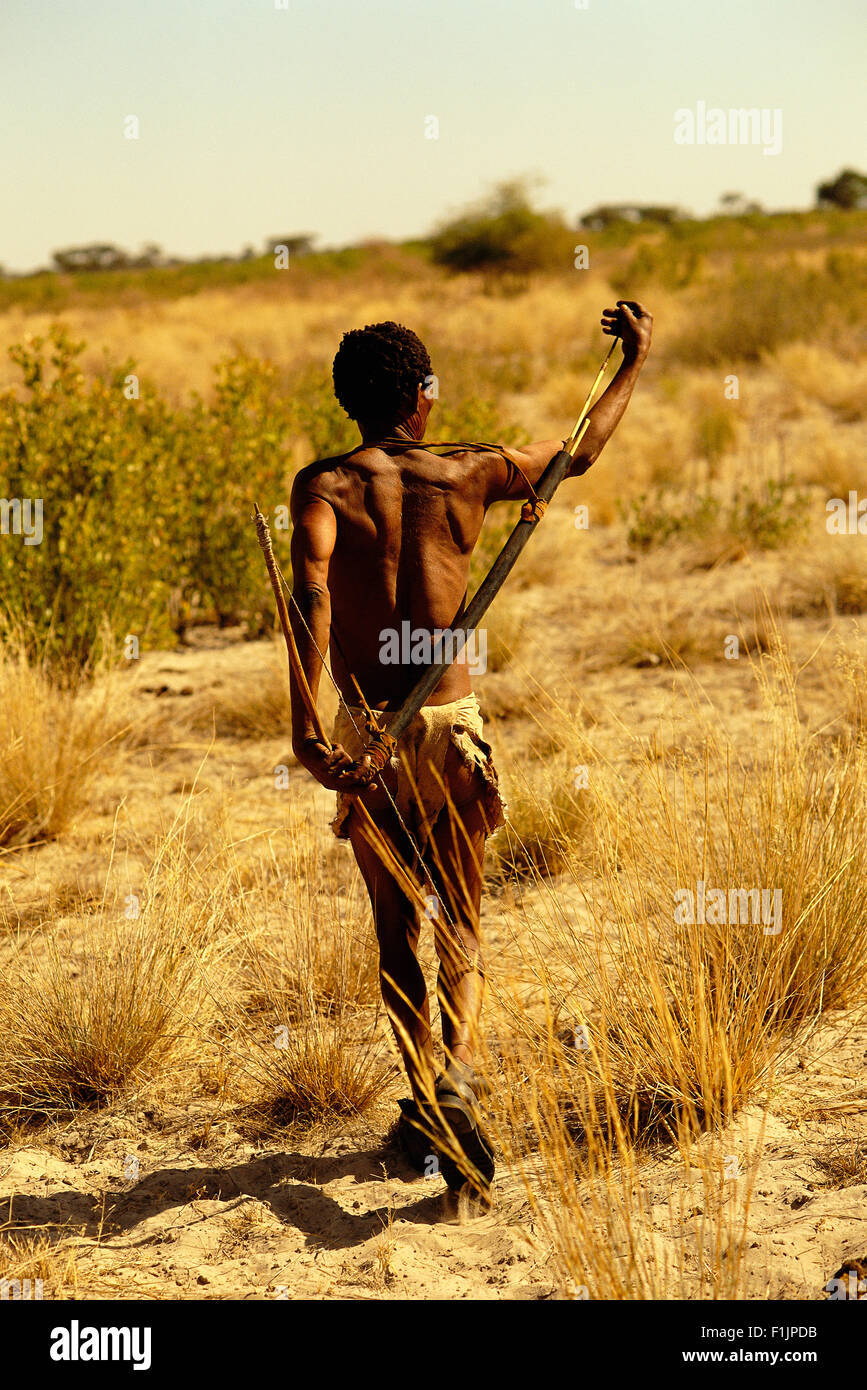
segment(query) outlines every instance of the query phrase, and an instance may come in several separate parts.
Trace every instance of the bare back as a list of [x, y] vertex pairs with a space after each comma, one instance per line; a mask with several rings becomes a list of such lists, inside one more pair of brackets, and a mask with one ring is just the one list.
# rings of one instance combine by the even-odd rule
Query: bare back
[[[337, 531], [328, 571], [332, 631], [331, 652], [335, 676], [347, 700], [358, 700], [349, 672], [355, 676], [371, 706], [397, 706], [421, 675], [419, 665], [381, 660], [385, 632], [401, 633], [403, 623], [425, 631], [459, 627], [465, 601], [471, 555], [483, 523], [491, 485], [491, 456], [468, 451], [446, 457], [435, 456], [419, 445], [397, 455], [372, 447], [315, 464], [299, 473], [293, 494], [297, 506], [315, 497], [334, 509]], [[471, 692], [468, 665], [458, 661], [446, 673], [428, 703], [444, 703]]]

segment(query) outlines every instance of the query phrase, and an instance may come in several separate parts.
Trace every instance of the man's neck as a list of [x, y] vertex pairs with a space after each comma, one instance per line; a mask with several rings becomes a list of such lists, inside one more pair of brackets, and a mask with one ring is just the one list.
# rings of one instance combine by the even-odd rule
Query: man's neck
[[374, 444], [384, 439], [399, 438], [405, 438], [408, 443], [419, 443], [424, 437], [424, 423], [411, 419], [390, 425], [370, 423], [359, 425], [363, 444]]

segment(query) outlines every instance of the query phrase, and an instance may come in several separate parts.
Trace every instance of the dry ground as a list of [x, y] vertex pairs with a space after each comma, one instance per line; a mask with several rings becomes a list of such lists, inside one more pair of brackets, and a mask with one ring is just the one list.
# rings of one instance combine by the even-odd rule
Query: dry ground
[[[457, 1209], [438, 1178], [414, 1177], [388, 1137], [403, 1086], [396, 1077], [364, 1118], [280, 1131], [253, 1123], [244, 1107], [243, 1066], [230, 1042], [222, 1059], [213, 1019], [193, 1025], [193, 1059], [100, 1112], [87, 1111], [17, 1135], [0, 1157], [0, 1213], [18, 1237], [62, 1239], [45, 1265], [52, 1296], [170, 1297], [547, 1298], [563, 1291], [548, 1229], [531, 1206], [519, 1167], [500, 1166], [494, 1211], [484, 1215]], [[66, 926], [84, 934], [104, 894], [121, 915], [129, 894], [142, 893], [151, 848], [192, 797], [197, 845], [221, 834], [236, 843], [263, 934], [259, 949], [288, 950], [279, 902], [291, 886], [291, 845], [303, 837], [322, 880], [314, 889], [341, 896], [355, 949], [369, 950], [369, 927], [350, 853], [326, 829], [333, 798], [292, 763], [287, 733], [279, 730], [283, 675], [280, 649], [203, 629], [186, 649], [146, 655], [121, 681], [137, 739], [97, 778], [86, 806], [60, 840], [3, 858], [7, 959], [14, 942]], [[666, 562], [614, 563], [615, 538], [583, 536], [582, 580], [569, 594], [569, 619], [550, 619], [551, 588], [526, 584], [514, 600], [528, 624], [514, 657], [476, 683], [490, 718], [508, 796], [517, 805], [528, 778], [551, 764], [552, 722], [536, 680], [593, 731], [595, 756], [625, 769], [649, 747], [699, 751], [712, 724], [741, 746], [762, 739], [763, 712], [747, 660], [726, 661], [714, 645], [738, 599], [780, 579], [781, 562], [765, 557], [723, 570], [712, 586], [700, 571], [678, 585], [677, 602], [710, 636], [692, 671], [643, 655], [604, 654], [637, 600], [659, 613], [671, 586]], [[759, 1095], [714, 1142], [740, 1165], [731, 1190], [750, 1193], [744, 1291], [756, 1297], [816, 1298], [842, 1258], [867, 1246], [867, 1092], [863, 1082], [867, 1029], [855, 1013], [826, 1016], [773, 1078], [764, 1115]], [[553, 903], [584, 933], [594, 928], [573, 879], [498, 883], [492, 873], [482, 916], [493, 979], [522, 977], [528, 938], [545, 939]], [[683, 1248], [704, 1201], [676, 1150], [662, 1146], [645, 1157], [640, 1172], [650, 1231], [665, 1248]], [[792, 619], [787, 636], [801, 664], [804, 720], [831, 728], [834, 720], [833, 649], [844, 636], [851, 646], [851, 619]], [[373, 1028], [377, 1052], [391, 1058], [385, 1020], [368, 998], [362, 1032]], [[551, 543], [572, 544], [570, 508], [551, 514]], [[610, 617], [589, 600], [602, 576], [607, 574]], [[225, 963], [212, 966], [214, 990], [234, 990]], [[488, 1024], [496, 1035], [509, 1025], [495, 999]], [[505, 612], [492, 618], [491, 630], [513, 634]], [[276, 789], [274, 769], [289, 767], [288, 788]], [[262, 893], [269, 861], [277, 892]], [[524, 998], [534, 1000], [531, 969]], [[653, 649], [653, 624], [643, 634]]]
[[[539, 1054], [520, 1085], [501, 1084], [495, 1118], [504, 1152], [491, 1213], [455, 1209], [438, 1177], [414, 1177], [388, 1137], [404, 1088], [376, 994], [371, 922], [350, 853], [327, 829], [333, 799], [290, 756], [283, 655], [275, 644], [199, 628], [178, 651], [149, 653], [112, 678], [103, 752], [94, 748], [87, 790], [49, 839], [0, 857], [0, 956], [6, 1004], [24, 980], [51, 982], [50, 1000], [92, 999], [110, 1021], [98, 1061], [106, 1066], [136, 992], [111, 1000], [113, 952], [136, 958], [134, 904], [144, 903], [172, 948], [172, 971], [142, 989], [147, 1003], [165, 989], [172, 1045], [97, 1106], [86, 1097], [8, 1135], [0, 1153], [0, 1277], [43, 1277], [46, 1296], [149, 1298], [549, 1298], [590, 1288], [593, 1297], [817, 1297], [842, 1260], [867, 1251], [867, 1036], [862, 989], [816, 1013], [740, 1098], [735, 1115], [691, 1145], [660, 1141], [615, 1149], [593, 1228], [581, 1224], [575, 1192], [559, 1205], [550, 1152], [521, 1111], [546, 1084]], [[689, 317], [676, 292], [656, 292], [657, 352], [619, 432], [588, 479], [566, 485], [487, 621], [490, 667], [476, 682], [511, 809], [513, 833], [491, 841], [482, 919], [489, 975], [486, 1070], [503, 1084], [554, 1010], [558, 1027], [583, 1020], [572, 989], [573, 945], [598, 943], [603, 970], [618, 933], [594, 896], [601, 849], [614, 889], [650, 770], [700, 776], [715, 747], [761, 784], [780, 714], [760, 680], [777, 631], [794, 673], [794, 718], [834, 786], [856, 760], [867, 717], [864, 537], [828, 537], [823, 501], [867, 488], [864, 355], [795, 341], [749, 366], [672, 367], [665, 353]], [[511, 299], [482, 295], [471, 281], [388, 283], [289, 303], [258, 288], [129, 307], [71, 309], [64, 318], [90, 341], [85, 366], [134, 353], [148, 377], [176, 398], [209, 385], [213, 360], [236, 345], [288, 366], [326, 361], [348, 324], [397, 317], [471, 362], [501, 363], [497, 409], [535, 438], [568, 428], [588, 374], [567, 364], [599, 347], [594, 325], [612, 290], [596, 273], [565, 292], [546, 280]], [[686, 495], [709, 480], [730, 489], [786, 474], [809, 488], [807, 533], [772, 550], [721, 530], [638, 553], [628, 546], [618, 504], [664, 484]], [[315, 1044], [332, 1065], [387, 1068], [362, 1116], [323, 1114], [309, 1124], [253, 1108], [275, 1066], [274, 1028], [305, 1037], [316, 1015]], [[37, 1018], [48, 1064], [69, 1039], [38, 1011], [38, 985], [14, 1027], [0, 1019], [0, 1074], [28, 1050], [17, 1028]], [[2, 344], [47, 327], [48, 317], [11, 311], [0, 324]], [[737, 371], [741, 394], [715, 448], [725, 376]], [[589, 529], [574, 526], [576, 504], [589, 504]], [[18, 731], [6, 751], [18, 757], [30, 734]]]

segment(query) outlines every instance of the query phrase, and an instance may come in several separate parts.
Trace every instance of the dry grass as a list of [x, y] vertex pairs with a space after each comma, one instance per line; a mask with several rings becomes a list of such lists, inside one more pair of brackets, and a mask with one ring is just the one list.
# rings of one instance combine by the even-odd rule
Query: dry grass
[[[374, 1037], [360, 1040], [343, 1019], [324, 1019], [310, 1002], [306, 1012], [296, 1025], [284, 1029], [283, 1023], [263, 1021], [263, 1031], [248, 1036], [249, 1069], [260, 1090], [253, 1109], [269, 1126], [319, 1123], [339, 1117], [355, 1118], [364, 1115], [388, 1089], [394, 1070], [384, 1065]], [[283, 1017], [275, 1010], [273, 1020]]]
[[867, 610], [867, 561], [864, 554], [864, 538], [856, 535], [828, 537], [805, 553], [800, 554], [783, 586], [781, 602], [793, 616], [829, 616], [859, 614]]
[[341, 882], [340, 865], [334, 858], [324, 864], [317, 843], [306, 834], [305, 818], [291, 814], [283, 836], [270, 838], [260, 855], [243, 870], [250, 928], [240, 937], [237, 982], [244, 1011], [253, 1017], [262, 1011], [275, 1011], [283, 1022], [297, 1022], [311, 1007], [325, 1018], [364, 1008], [378, 999], [378, 957], [368, 920], [368, 908], [357, 880], [349, 892]]
[[837, 1140], [828, 1149], [813, 1154], [813, 1160], [824, 1176], [824, 1186], [837, 1189], [855, 1185], [867, 1184], [867, 1142], [849, 1138]]
[[[563, 1053], [551, 1032], [539, 1068], [513, 1075], [499, 1092], [498, 1139], [508, 1158], [517, 1165], [542, 1238], [549, 1243], [562, 1295], [581, 1300], [733, 1299], [747, 1296], [746, 1229], [758, 1150], [746, 1156], [746, 1170], [738, 1167], [736, 1180], [717, 1141], [710, 1138], [695, 1146], [683, 1134], [670, 1149], [650, 1162], [638, 1152], [618, 1118], [617, 1098], [612, 1087], [602, 1091], [596, 1086], [572, 1090], [570, 1109], [565, 1110], [560, 1085]], [[527, 1152], [527, 1131], [532, 1135], [531, 1152]]]
[[45, 665], [27, 656], [23, 644], [12, 635], [0, 647], [0, 845], [17, 845], [55, 838], [67, 829], [85, 803], [95, 776], [113, 753], [124, 723], [113, 683], [104, 680], [95, 688], [83, 683], [71, 688], [60, 688]]
[[102, 901], [102, 890], [76, 881], [66, 882], [60, 881], [50, 885], [47, 895], [22, 898], [9, 892], [7, 898], [0, 903], [0, 933], [14, 933], [41, 928], [60, 918], [71, 916], [82, 916], [98, 910]]
[[236, 901], [234, 869], [220, 862], [226, 851], [193, 854], [188, 843], [190, 801], [156, 851], [142, 899], [130, 895], [124, 907], [106, 901], [85, 927], [72, 920], [14, 950], [6, 972], [6, 990], [0, 1003], [0, 1113], [5, 1129], [83, 1107], [105, 1107], [131, 1088], [144, 1085], [171, 1062], [179, 1064], [202, 1049], [199, 1035], [212, 1000], [202, 981], [201, 966], [219, 956]]
[[796, 342], [777, 349], [773, 360], [784, 379], [793, 389], [831, 409], [842, 422], [850, 422], [863, 419], [867, 408], [867, 364], [813, 344]]
[[646, 602], [624, 614], [622, 622], [611, 632], [602, 652], [591, 651], [588, 655], [590, 662], [602, 661], [612, 665], [624, 665], [637, 668], [654, 667], [664, 664], [674, 667], [688, 667], [704, 660], [719, 659], [723, 646], [722, 634], [715, 630], [715, 624], [689, 606], [666, 601], [663, 607]]
[[[738, 768], [732, 750], [719, 737], [708, 737], [703, 764], [649, 758], [630, 787], [623, 779], [595, 778], [589, 866], [586, 842], [564, 853], [567, 871], [535, 911], [532, 937], [521, 932], [525, 979], [496, 980], [494, 1010], [511, 1045], [488, 1070], [496, 1085], [491, 1102], [501, 1146], [520, 1171], [542, 1230], [553, 1248], [564, 1292], [572, 1297], [697, 1299], [762, 1296], [747, 1274], [746, 1230], [760, 1142], [741, 1152], [736, 1170], [717, 1137], [748, 1103], [767, 1104], [777, 1063], [828, 1011], [863, 1002], [867, 959], [867, 928], [861, 890], [867, 865], [867, 758], [861, 745], [838, 759], [825, 742], [806, 735], [797, 717], [795, 675], [779, 640], [772, 655], [753, 664], [767, 723], [762, 759]], [[675, 891], [699, 882], [725, 887], [781, 887], [781, 923], [677, 922]], [[827, 1168], [834, 1181], [863, 1181], [863, 1146], [852, 1145]], [[539, 800], [540, 834], [562, 847], [562, 823], [556, 799]], [[659, 1164], [667, 1165], [668, 1179], [653, 1176]]]
[[3, 1289], [3, 1297], [29, 1299], [57, 1299], [75, 1297], [79, 1286], [79, 1274], [75, 1252], [68, 1240], [52, 1240], [46, 1232], [26, 1233], [16, 1229], [11, 1222], [0, 1226], [0, 1285]]
[[837, 707], [851, 736], [858, 742], [867, 727], [867, 657], [855, 647], [841, 644], [837, 652], [832, 681]]
[[495, 603], [484, 620], [484, 627], [486, 646], [486, 670], [494, 672], [500, 672], [510, 665], [519, 648], [527, 626], [527, 615], [522, 613], [518, 603], [500, 598]]
[[[548, 1011], [569, 1040], [578, 1026], [590, 1028], [590, 1048], [561, 1045], [555, 1069], [568, 1102], [588, 1091], [604, 1127], [618, 1123], [637, 1142], [659, 1133], [675, 1140], [726, 1124], [766, 1080], [780, 1052], [826, 1010], [850, 1006], [862, 999], [867, 953], [867, 918], [861, 888], [867, 863], [867, 750], [859, 746], [838, 757], [804, 734], [798, 721], [792, 668], [781, 649], [754, 666], [771, 729], [764, 760], [738, 769], [726, 744], [709, 735], [702, 768], [685, 759], [647, 759], [634, 781], [593, 774], [593, 820], [586, 840], [568, 844], [557, 799], [537, 800], [538, 838], [558, 851], [586, 904], [591, 930], [576, 930], [570, 914], [551, 909], [534, 966]], [[723, 892], [707, 921], [688, 921], [680, 894], [702, 883]], [[728, 896], [738, 889], [779, 890], [780, 917], [771, 896], [757, 921], [751, 899], [744, 901], [749, 920], [740, 921], [741, 899]], [[511, 1024], [538, 1049], [546, 1026], [515, 1007]]]
[[572, 754], [560, 755], [523, 766], [508, 767], [508, 823], [488, 845], [488, 856], [494, 872], [504, 878], [534, 878], [559, 874], [576, 862], [586, 862], [594, 842], [593, 814], [594, 792], [588, 779], [586, 764], [579, 765]]
[[225, 1026], [243, 1075], [242, 1093], [252, 1095], [254, 1111], [269, 1124], [317, 1123], [339, 1116], [362, 1116], [388, 1087], [391, 1071], [383, 1062], [382, 1046], [369, 1011], [379, 998], [377, 952], [357, 883], [349, 894], [341, 884], [338, 862], [324, 862], [317, 841], [310, 836], [304, 815], [291, 813], [283, 835], [269, 838], [267, 845], [244, 870], [246, 918], [235, 944], [232, 997], [225, 1015]]

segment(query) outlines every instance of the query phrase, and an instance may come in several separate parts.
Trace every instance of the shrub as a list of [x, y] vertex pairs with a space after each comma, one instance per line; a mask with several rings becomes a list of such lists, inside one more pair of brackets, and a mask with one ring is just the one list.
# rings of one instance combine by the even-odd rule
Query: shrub
[[177, 411], [170, 438], [173, 454], [164, 471], [165, 486], [159, 498], [160, 522], [168, 531], [169, 554], [165, 555], [167, 578], [174, 578], [187, 603], [212, 606], [220, 625], [245, 618], [253, 630], [259, 630], [265, 612], [271, 612], [267, 586], [251, 520], [253, 501], [267, 509], [277, 504], [289, 508], [290, 468], [287, 457], [289, 430], [295, 422], [292, 399], [281, 393], [274, 366], [240, 354], [217, 366], [215, 399], [211, 405], [196, 397], [187, 411]]
[[27, 394], [23, 398], [11, 390], [0, 397], [0, 486], [7, 499], [27, 499], [43, 513], [40, 543], [25, 544], [23, 536], [4, 535], [0, 549], [0, 603], [27, 628], [33, 646], [82, 666], [93, 656], [103, 631], [167, 634], [165, 565], [153, 562], [153, 548], [165, 543], [165, 523], [156, 500], [161, 480], [160, 443], [168, 433], [168, 411], [153, 397], [134, 402], [124, 396], [124, 381], [131, 363], [87, 383], [76, 362], [85, 344], [73, 342], [63, 329], [56, 329], [48, 342], [39, 337], [10, 350], [12, 358], [21, 369]]
[[736, 488], [727, 502], [719, 492], [708, 488], [685, 497], [668, 489], [658, 489], [652, 498], [645, 494], [619, 510], [627, 525], [627, 543], [635, 549], [647, 550], [666, 543], [670, 539], [701, 539], [713, 536], [731, 538], [733, 554], [741, 547], [752, 546], [759, 549], [775, 549], [801, 533], [807, 524], [806, 496], [801, 489], [793, 490], [792, 478], [781, 480], [768, 480], [757, 491], [747, 487]]
[[575, 237], [558, 214], [537, 212], [530, 204], [525, 181], [503, 183], [487, 199], [439, 227], [430, 239], [434, 262], [456, 271], [487, 270], [522, 272], [546, 268], [564, 268], [569, 266]]
[[188, 406], [172, 407], [145, 383], [131, 384], [131, 361], [87, 380], [76, 362], [85, 346], [57, 327], [47, 339], [35, 338], [10, 350], [23, 375], [23, 390], [8, 390], [0, 399], [0, 488], [6, 499], [29, 499], [35, 518], [41, 503], [42, 535], [39, 543], [26, 544], [24, 535], [5, 535], [0, 546], [0, 605], [27, 632], [30, 650], [65, 668], [83, 668], [133, 633], [141, 645], [167, 643], [196, 608], [211, 608], [220, 622], [243, 618], [257, 630], [271, 605], [250, 518], [254, 499], [267, 509], [288, 506], [291, 472], [288, 456], [294, 440], [307, 429], [315, 437], [322, 410], [307, 390], [293, 397], [282, 388], [273, 365], [240, 354], [218, 365], [214, 403], [195, 397]]

